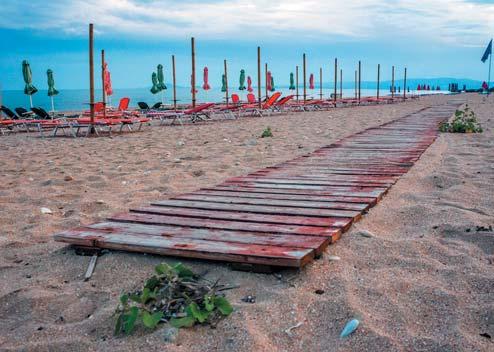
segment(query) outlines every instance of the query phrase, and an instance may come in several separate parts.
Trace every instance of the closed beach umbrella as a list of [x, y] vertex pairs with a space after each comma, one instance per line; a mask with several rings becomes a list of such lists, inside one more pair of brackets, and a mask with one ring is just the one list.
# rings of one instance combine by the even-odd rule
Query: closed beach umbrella
[[55, 111], [54, 106], [54, 101], [53, 97], [59, 93], [58, 90], [55, 89], [55, 84], [53, 75], [53, 71], [50, 69], [48, 69], [47, 72], [48, 95], [51, 99], [52, 109], [52, 111]]
[[289, 90], [294, 90], [296, 89], [294, 81], [294, 76], [293, 72], [291, 73], [290, 74], [290, 83]]
[[210, 90], [211, 86], [210, 88], [208, 77], [208, 68], [206, 67], [204, 67], [203, 78], [203, 84], [202, 88], [206, 91]]
[[226, 78], [225, 74], [222, 74], [222, 83], [221, 92], [226, 92]]
[[417, 87], [417, 90], [420, 91], [421, 89], [420, 83]]
[[111, 79], [111, 75], [108, 69], [108, 66], [106, 62], [104, 65], [104, 87], [105, 93], [108, 98], [109, 104], [111, 107], [111, 96], [113, 93]]
[[271, 76], [271, 87], [270, 91], [272, 92], [275, 91], [274, 79], [272, 75]]
[[246, 89], [245, 84], [245, 70], [243, 69], [242, 68], [240, 72], [239, 83], [239, 90], [241, 90], [241, 91]]
[[268, 91], [272, 91], [272, 85], [271, 72], [269, 71], [267, 72], [266, 83], [267, 87], [266, 87]]
[[247, 79], [247, 88], [248, 92], [253, 92], [252, 84], [252, 80], [250, 76], [248, 76]]
[[157, 67], [158, 88], [161, 92], [161, 90], [166, 90], [167, 88], [164, 82], [164, 78], [163, 67], [160, 63]]
[[30, 67], [30, 66], [27, 60], [22, 61], [22, 71], [25, 84], [24, 93], [25, 94], [29, 96], [30, 100], [30, 106], [33, 107], [32, 100], [32, 95], [36, 93], [38, 91], [36, 87], [32, 84], [32, 73]]
[[311, 72], [309, 80], [309, 89], [313, 89], [315, 88], [314, 83], [314, 76]]
[[158, 84], [158, 80], [157, 75], [154, 71], [152, 74], [152, 83], [153, 85], [151, 89], [150, 90], [152, 94], [155, 94], [159, 92], [160, 90]]

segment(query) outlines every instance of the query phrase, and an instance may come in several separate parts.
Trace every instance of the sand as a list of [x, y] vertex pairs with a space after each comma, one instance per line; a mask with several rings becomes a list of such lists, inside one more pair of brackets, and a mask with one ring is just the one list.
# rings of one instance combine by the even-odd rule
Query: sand
[[[302, 113], [180, 127], [152, 127], [138, 133], [91, 139], [40, 139], [20, 134], [0, 136], [0, 350], [67, 351], [87, 350], [250, 351], [486, 351], [494, 349], [494, 232], [478, 231], [476, 227], [494, 225], [494, 151], [493, 126], [494, 96], [488, 102], [473, 94], [452, 97], [436, 96], [399, 104], [336, 109], [325, 112]], [[233, 271], [226, 264], [191, 260], [180, 260], [198, 271], [208, 270], [207, 276], [241, 288], [227, 292], [236, 312], [212, 329], [207, 326], [181, 330], [176, 341], [167, 344], [163, 339], [164, 327], [152, 332], [139, 328], [131, 337], [113, 338], [114, 312], [120, 293], [139, 287], [160, 261], [176, 262], [180, 259], [113, 251], [100, 257], [93, 277], [87, 283], [82, 280], [90, 257], [77, 255], [65, 245], [53, 242], [51, 235], [60, 230], [94, 222], [118, 211], [216, 183], [308, 152], [371, 126], [375, 126], [427, 106], [452, 99], [467, 99], [483, 124], [485, 133], [476, 135], [442, 134], [417, 163], [391, 190], [387, 196], [318, 260], [299, 271], [284, 270], [275, 275]], [[342, 340], [338, 336], [346, 321], [355, 317], [361, 320], [360, 328], [349, 338]], [[271, 126], [274, 138], [258, 138], [266, 126]], [[256, 304], [244, 303], [240, 299], [248, 294], [257, 296]], [[371, 231], [375, 236], [369, 238], [358, 235], [359, 230]], [[48, 207], [54, 214], [41, 214], [41, 207]], [[288, 335], [285, 329], [303, 323]], [[329, 255], [339, 256], [342, 260], [330, 262]]]

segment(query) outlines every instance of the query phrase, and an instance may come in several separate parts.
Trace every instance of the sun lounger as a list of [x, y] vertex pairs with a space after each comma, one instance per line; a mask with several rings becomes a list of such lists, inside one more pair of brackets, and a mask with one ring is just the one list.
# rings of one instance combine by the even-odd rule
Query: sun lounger
[[153, 114], [152, 116], [157, 117], [161, 120], [160, 124], [162, 125], [168, 120], [172, 119], [171, 126], [178, 120], [181, 125], [183, 124], [182, 117], [188, 117], [192, 123], [205, 120], [211, 118], [209, 110], [210, 109], [215, 106], [215, 103], [205, 103], [186, 110], [178, 111], [168, 111], [160, 113]]

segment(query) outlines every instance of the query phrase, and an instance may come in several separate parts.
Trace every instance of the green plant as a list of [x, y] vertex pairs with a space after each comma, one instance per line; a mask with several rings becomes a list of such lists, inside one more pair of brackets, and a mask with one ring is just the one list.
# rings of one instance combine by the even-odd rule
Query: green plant
[[131, 334], [138, 323], [142, 323], [146, 328], [153, 329], [161, 322], [168, 322], [173, 326], [178, 328], [185, 327], [190, 327], [198, 323], [213, 323], [222, 317], [230, 315], [234, 309], [225, 297], [219, 292], [226, 289], [217, 282], [212, 283], [205, 279], [198, 276], [181, 263], [171, 266], [165, 263], [161, 263], [155, 267], [155, 274], [145, 282], [143, 289], [135, 292], [122, 294], [116, 311], [117, 317], [115, 328], [115, 334]]
[[269, 126], [265, 129], [264, 130], [261, 135], [261, 138], [272, 137], [273, 135], [270, 127]]
[[452, 121], [445, 122], [440, 124], [439, 129], [441, 132], [462, 133], [479, 133], [483, 132], [482, 128], [480, 124], [477, 120], [474, 112], [466, 105], [464, 110], [456, 110], [455, 115]]

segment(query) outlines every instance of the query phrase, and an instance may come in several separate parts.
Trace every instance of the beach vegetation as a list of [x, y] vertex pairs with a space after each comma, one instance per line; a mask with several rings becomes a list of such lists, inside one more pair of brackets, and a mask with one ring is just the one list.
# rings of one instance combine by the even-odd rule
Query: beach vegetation
[[474, 111], [470, 109], [467, 104], [463, 110], [456, 110], [455, 114], [452, 120], [444, 122], [440, 124], [439, 129], [441, 132], [460, 133], [482, 133], [483, 130], [475, 115]]
[[272, 131], [270, 127], [269, 126], [265, 129], [264, 130], [261, 135], [261, 138], [273, 137]]
[[167, 322], [174, 328], [191, 327], [197, 324], [208, 324], [213, 325], [223, 317], [230, 315], [233, 311], [233, 307], [221, 292], [227, 289], [223, 285], [219, 285], [219, 281], [212, 282], [194, 273], [187, 267], [180, 263], [172, 266], [166, 263], [161, 263], [155, 267], [155, 273], [147, 280], [141, 290], [122, 294], [116, 312], [115, 335], [130, 335], [138, 325], [153, 330], [161, 323]]

